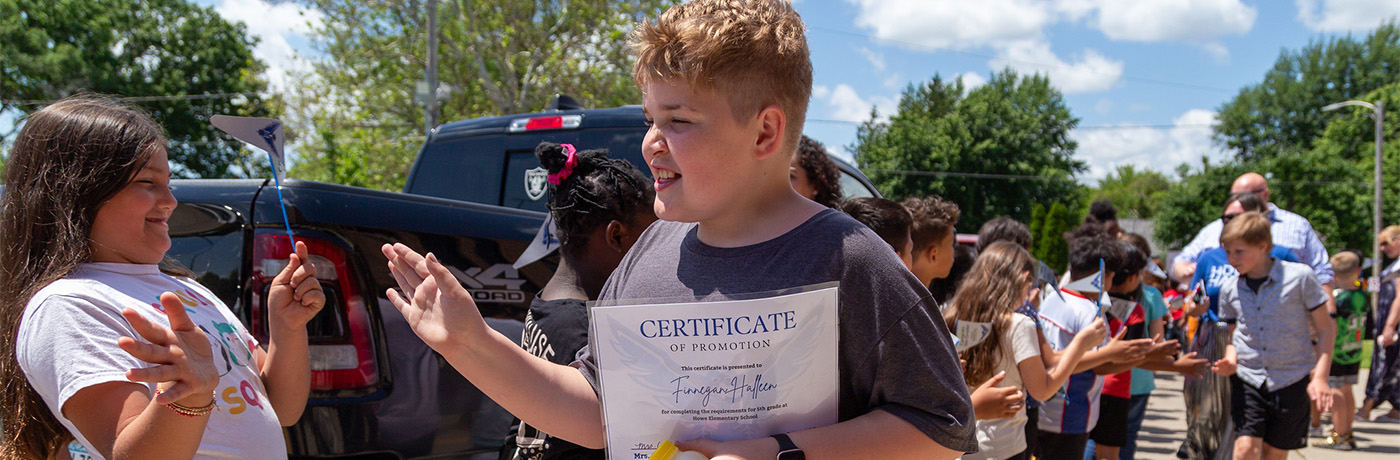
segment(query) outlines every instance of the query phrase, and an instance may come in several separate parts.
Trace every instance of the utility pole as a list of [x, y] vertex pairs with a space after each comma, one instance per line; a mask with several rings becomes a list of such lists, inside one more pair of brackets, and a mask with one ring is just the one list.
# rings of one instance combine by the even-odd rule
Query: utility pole
[[1372, 109], [1375, 126], [1375, 150], [1373, 186], [1374, 190], [1373, 227], [1373, 244], [1372, 253], [1373, 257], [1372, 278], [1377, 285], [1367, 287], [1372, 293], [1372, 306], [1378, 302], [1378, 291], [1383, 260], [1380, 249], [1380, 232], [1382, 224], [1382, 175], [1383, 141], [1384, 101], [1380, 99], [1373, 104], [1361, 101], [1351, 100], [1328, 105], [1322, 108], [1323, 111], [1329, 111], [1348, 106], [1358, 106]]
[[426, 68], [427, 94], [425, 105], [425, 118], [424, 135], [428, 135], [437, 124], [437, 89], [438, 85], [437, 70], [437, 17], [436, 10], [437, 0], [427, 0], [427, 64]]

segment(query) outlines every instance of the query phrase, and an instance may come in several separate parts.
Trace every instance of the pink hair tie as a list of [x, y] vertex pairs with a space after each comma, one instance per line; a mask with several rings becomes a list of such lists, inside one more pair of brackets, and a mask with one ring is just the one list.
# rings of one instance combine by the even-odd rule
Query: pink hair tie
[[547, 175], [547, 181], [553, 185], [559, 185], [566, 179], [572, 175], [573, 170], [577, 164], [576, 148], [570, 144], [560, 144], [566, 152], [567, 158], [564, 167], [558, 172]]

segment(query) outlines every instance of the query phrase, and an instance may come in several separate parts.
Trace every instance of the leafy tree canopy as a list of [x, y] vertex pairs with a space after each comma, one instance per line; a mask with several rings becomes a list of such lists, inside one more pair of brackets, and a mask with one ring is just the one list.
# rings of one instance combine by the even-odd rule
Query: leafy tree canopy
[[[630, 34], [637, 22], [657, 15], [673, 2], [660, 0], [469, 1], [445, 0], [438, 2], [438, 77], [444, 89], [438, 104], [441, 122], [540, 110], [556, 93], [569, 94], [590, 108], [640, 103], [640, 95], [631, 80]], [[427, 8], [423, 0], [390, 0], [368, 3], [350, 0], [301, 0], [303, 4], [323, 14], [323, 23], [313, 34], [313, 46], [324, 54], [293, 97], [299, 110], [298, 123], [311, 133], [299, 147], [306, 160], [297, 172], [300, 177], [385, 189], [401, 189], [418, 146], [423, 143], [424, 105], [413, 100], [415, 82], [426, 79]]]
[[[268, 175], [265, 156], [255, 156], [207, 122], [211, 115], [275, 116], [279, 103], [261, 96], [267, 85], [262, 76], [265, 66], [251, 54], [256, 41], [248, 36], [243, 25], [229, 23], [212, 9], [199, 7], [186, 0], [0, 0], [0, 113], [14, 109], [26, 114], [38, 110], [47, 102], [83, 92], [135, 98], [130, 102], [153, 116], [164, 127], [170, 139], [169, 154], [176, 175], [186, 177], [226, 177]], [[0, 131], [0, 141], [14, 133], [12, 129]]]
[[1314, 41], [1300, 50], [1284, 50], [1260, 83], [1247, 86], [1220, 108], [1213, 138], [1233, 150], [1239, 160], [1252, 160], [1310, 149], [1333, 115], [1321, 112], [1320, 108], [1329, 104], [1356, 98], [1396, 81], [1396, 75], [1400, 73], [1400, 25], [1393, 21], [1378, 28], [1365, 37], [1348, 36]]
[[1072, 158], [1077, 144], [1068, 134], [1079, 120], [1071, 115], [1059, 91], [1053, 88], [1045, 75], [1021, 76], [1009, 69], [994, 73], [986, 84], [966, 92], [961, 80], [946, 81], [937, 75], [927, 83], [909, 86], [903, 93], [896, 113], [885, 123], [873, 117], [859, 128], [854, 150], [856, 163], [888, 199], [935, 194], [959, 204], [963, 211], [960, 227], [975, 229], [988, 220], [1004, 214], [1028, 223], [1034, 204], [1058, 201], [1078, 203], [1083, 192], [1072, 176], [1087, 169], [1083, 162]]
[[1090, 201], [1106, 199], [1112, 202], [1118, 209], [1120, 218], [1154, 219], [1160, 202], [1173, 185], [1170, 179], [1155, 170], [1138, 169], [1132, 165], [1122, 165], [1100, 180], [1098, 184], [1090, 193]]

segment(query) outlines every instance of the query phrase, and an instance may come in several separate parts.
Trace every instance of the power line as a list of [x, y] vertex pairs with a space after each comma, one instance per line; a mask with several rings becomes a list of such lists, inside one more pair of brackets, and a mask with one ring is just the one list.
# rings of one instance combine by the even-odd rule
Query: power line
[[[1098, 130], [1127, 129], [1159, 129], [1182, 128], [1210, 128], [1216, 125], [1208, 123], [1187, 123], [1185, 124], [1143, 124], [1137, 125], [1133, 124], [1125, 125], [1084, 125], [1076, 126], [1075, 129]], [[806, 122], [838, 124], [857, 125], [865, 123], [864, 121], [856, 121], [832, 119], [814, 119], [808, 118]]]
[[922, 176], [961, 177], [983, 179], [1016, 180], [1020, 179], [1031, 180], [1049, 181], [1053, 180], [1068, 179], [1058, 177], [1038, 175], [1025, 175], [957, 172], [945, 171], [929, 171], [895, 170], [871, 169], [869, 170], [862, 170], [868, 173]]
[[[891, 170], [881, 169], [861, 169], [867, 174], [889, 174], [915, 176], [957, 177], [979, 179], [1010, 180], [1029, 180], [1050, 181], [1066, 179], [1073, 180], [1070, 178], [1045, 175], [1026, 175], [940, 171]], [[1286, 186], [1290, 185], [1305, 186], [1330, 185], [1371, 186], [1370, 182], [1339, 181], [1323, 180], [1279, 181], [1269, 180], [1271, 186]], [[1212, 180], [1203, 182], [1218, 184], [1233, 184], [1231, 180]]]
[[[860, 37], [872, 41], [904, 46], [932, 52], [945, 52], [983, 58], [1023, 64], [1040, 67], [1047, 70], [1058, 66], [1045, 63], [1009, 59], [1003, 56], [953, 49], [943, 49], [923, 44], [893, 39], [881, 38], [868, 34], [839, 29], [824, 27], [809, 27], [810, 30]], [[1150, 84], [1196, 90], [1228, 93], [1234, 90], [1186, 83], [1174, 82], [1127, 75], [1123, 75], [1122, 79]]]

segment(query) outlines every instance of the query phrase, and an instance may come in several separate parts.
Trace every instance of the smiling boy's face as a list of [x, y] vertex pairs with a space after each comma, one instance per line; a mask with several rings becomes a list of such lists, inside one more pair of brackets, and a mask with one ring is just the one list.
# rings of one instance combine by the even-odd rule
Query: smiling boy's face
[[[686, 82], [655, 79], [643, 86], [643, 110], [651, 126], [643, 142], [643, 155], [649, 166], [656, 190], [655, 211], [659, 219], [680, 222], [701, 222], [720, 216], [745, 199], [748, 187], [760, 173], [754, 151], [759, 129], [755, 119], [736, 120], [727, 98], [713, 90], [694, 91]], [[788, 181], [785, 175], [780, 180]]]

